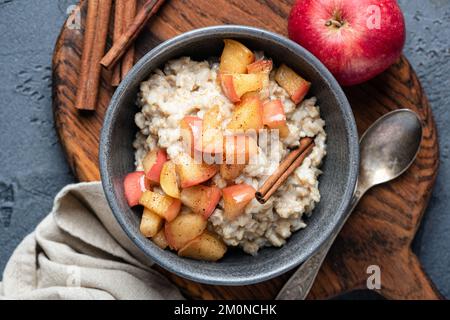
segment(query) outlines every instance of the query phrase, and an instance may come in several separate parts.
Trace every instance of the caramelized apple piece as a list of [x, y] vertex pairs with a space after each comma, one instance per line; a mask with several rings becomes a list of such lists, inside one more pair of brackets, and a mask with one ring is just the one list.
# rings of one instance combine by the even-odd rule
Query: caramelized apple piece
[[203, 163], [198, 163], [192, 158], [187, 154], [184, 153], [179, 155], [175, 162], [176, 166], [176, 171], [178, 175], [180, 182], [181, 188], [186, 188], [197, 185], [208, 180], [214, 176], [218, 171], [218, 166], [213, 164], [214, 165], [210, 165]]
[[147, 191], [142, 194], [139, 203], [153, 212], [157, 214], [161, 217], [170, 222], [175, 219], [179, 212], [181, 207], [181, 203], [180, 200], [164, 195], [151, 191]]
[[245, 165], [243, 164], [230, 164], [224, 163], [220, 165], [220, 174], [223, 179], [227, 181], [232, 181], [238, 177], [241, 173], [245, 167]]
[[234, 40], [228, 39], [224, 39], [225, 46], [221, 56], [220, 63], [219, 71], [221, 74], [230, 73], [246, 73], [247, 69], [247, 65], [251, 64], [254, 60], [254, 54], [249, 49], [239, 42]]
[[263, 109], [261, 101], [256, 94], [249, 94], [251, 95], [246, 95], [240, 104], [236, 105], [235, 109], [232, 115], [232, 119], [227, 126], [227, 129], [234, 131], [240, 131], [253, 130], [257, 131], [263, 127]]
[[304, 98], [309, 90], [311, 83], [307, 81], [300, 76], [294, 71], [290, 68], [283, 64], [276, 70], [275, 78], [276, 82], [287, 91], [290, 96], [291, 100], [296, 104], [300, 103]]
[[216, 207], [221, 197], [221, 190], [214, 186], [209, 187], [207, 186], [200, 185], [184, 189], [182, 189], [181, 194], [181, 200], [183, 204], [189, 208], [195, 213], [201, 214], [207, 220]]
[[273, 63], [272, 60], [260, 59], [262, 60], [258, 60], [251, 64], [247, 66], [247, 71], [249, 74], [254, 73], [267, 73], [267, 74], [271, 72], [273, 67]]
[[181, 134], [185, 150], [191, 157], [194, 157], [195, 151], [195, 147], [199, 142], [201, 138], [202, 134], [203, 121], [201, 118], [193, 116], [185, 116], [180, 122]]
[[284, 138], [289, 135], [289, 129], [286, 122], [286, 117], [283, 105], [280, 99], [269, 101], [263, 104], [263, 124], [272, 129], [278, 129], [280, 137]]
[[144, 168], [144, 171], [148, 180], [155, 184], [159, 184], [160, 179], [160, 175], [163, 165], [167, 160], [167, 155], [164, 149], [156, 149], [147, 153], [142, 163]]
[[166, 162], [165, 162], [161, 171], [160, 184], [161, 187], [164, 192], [169, 196], [174, 198], [178, 198], [180, 197], [180, 193], [178, 185], [176, 170], [176, 167], [173, 161], [168, 161]]
[[251, 186], [247, 184], [238, 184], [223, 189], [224, 209], [224, 213], [225, 217], [229, 220], [233, 220], [244, 212], [247, 205], [255, 196], [256, 190]]
[[150, 189], [150, 183], [145, 177], [144, 171], [137, 171], [128, 174], [124, 180], [124, 193], [127, 200], [129, 206], [131, 207], [135, 206], [139, 204], [139, 200], [143, 192]]
[[180, 249], [186, 245], [187, 243], [203, 233], [207, 225], [207, 221], [201, 215], [191, 212], [178, 215], [176, 219], [169, 223], [165, 223], [165, 236], [170, 247], [171, 248], [176, 250]]
[[262, 84], [263, 82], [262, 88], [259, 92], [259, 95], [262, 101], [269, 99], [270, 95], [270, 81], [269, 76], [273, 66], [272, 60], [265, 60], [261, 59], [247, 66], [247, 69], [249, 74], [254, 73], [258, 73], [262, 74], [263, 79]]
[[223, 118], [220, 112], [220, 108], [216, 105], [206, 111], [203, 118], [202, 136], [201, 151], [205, 153], [210, 153], [214, 154], [223, 152], [223, 134], [221, 128]]
[[162, 218], [158, 215], [147, 208], [144, 208], [143, 214], [141, 219], [140, 228], [140, 232], [146, 237], [151, 237], [155, 236], [162, 227], [164, 222], [163, 218]]
[[222, 258], [227, 251], [227, 247], [224, 242], [215, 235], [208, 231], [205, 232], [193, 240], [186, 244], [183, 248], [178, 251], [178, 256], [186, 257], [199, 260], [212, 261], [216, 261]]
[[265, 78], [267, 78], [267, 75], [262, 73], [258, 73], [256, 74], [225, 74], [221, 75], [221, 86], [224, 94], [228, 99], [234, 103], [239, 102], [244, 94], [248, 92], [260, 91], [263, 87]]
[[164, 228], [162, 228], [153, 238], [152, 236], [152, 241], [159, 247], [164, 250], [164, 249], [168, 247], [168, 243], [166, 238], [165, 235]]

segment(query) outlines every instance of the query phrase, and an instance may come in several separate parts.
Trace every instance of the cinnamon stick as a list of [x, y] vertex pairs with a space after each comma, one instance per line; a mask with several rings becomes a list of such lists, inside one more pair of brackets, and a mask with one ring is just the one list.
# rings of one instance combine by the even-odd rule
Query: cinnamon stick
[[[113, 36], [113, 44], [119, 39], [122, 34], [125, 27], [125, 19], [124, 17], [126, 8], [126, 4], [127, 0], [116, 0], [115, 5], [114, 27]], [[122, 79], [121, 72], [121, 64], [119, 61], [115, 66], [113, 72], [111, 83], [112, 86], [118, 86]]]
[[[121, 64], [121, 78], [124, 79], [127, 74], [131, 69], [134, 65], [135, 57], [135, 51], [134, 44], [132, 43], [123, 57]], [[136, 16], [137, 0], [128, 0], [126, 2], [124, 18], [124, 29], [129, 28], [132, 24]]]
[[274, 173], [268, 178], [260, 189], [255, 194], [256, 198], [260, 203], [264, 203], [274, 194], [293, 172], [297, 168], [301, 165], [304, 160], [310, 153], [315, 145], [312, 138], [303, 138], [300, 142], [300, 146], [294, 150], [282, 161], [280, 165]]
[[101, 73], [101, 67], [99, 63], [105, 50], [107, 36], [111, 10], [112, 0], [88, 0], [88, 9], [82, 56], [81, 61], [81, 69], [76, 99], [75, 105], [77, 109], [88, 110], [94, 110], [96, 106], [97, 102]]
[[155, 14], [164, 2], [164, 0], [147, 0], [137, 14], [130, 27], [126, 29], [122, 35], [115, 43], [105, 56], [101, 60], [101, 64], [108, 69], [114, 66], [117, 62], [123, 55], [138, 35], [149, 19], [151, 17]]

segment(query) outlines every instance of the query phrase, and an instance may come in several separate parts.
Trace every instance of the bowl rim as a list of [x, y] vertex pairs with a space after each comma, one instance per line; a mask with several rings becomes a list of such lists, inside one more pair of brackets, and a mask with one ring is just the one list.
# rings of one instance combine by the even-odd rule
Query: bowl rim
[[[187, 279], [206, 284], [235, 286], [240, 285], [254, 284], [271, 279], [288, 271], [301, 264], [314, 254], [332, 233], [340, 221], [345, 218], [345, 213], [349, 208], [351, 199], [356, 185], [359, 169], [359, 139], [355, 119], [349, 103], [341, 87], [327, 68], [314, 56], [300, 45], [281, 35], [260, 28], [238, 25], [219, 25], [191, 30], [161, 43], [143, 56], [134, 66], [116, 90], [109, 104], [102, 126], [99, 149], [99, 162], [102, 186], [108, 203], [117, 221], [126, 234], [145, 256], [167, 270]], [[137, 73], [157, 55], [190, 39], [212, 34], [217, 35], [255, 36], [255, 35], [276, 42], [304, 58], [306, 62], [312, 66], [329, 85], [341, 106], [346, 128], [346, 135], [349, 142], [349, 172], [345, 189], [339, 207], [335, 209], [333, 219], [324, 229], [322, 239], [315, 242], [301, 254], [294, 256], [287, 264], [246, 277], [233, 275], [228, 277], [224, 274], [208, 275], [203, 272], [193, 273], [176, 264], [167, 263], [160, 253], [153, 249], [161, 250], [157, 248], [152, 248], [135, 234], [128, 226], [117, 202], [111, 178], [109, 174], [107, 162], [107, 151], [110, 141], [111, 121], [119, 105], [118, 103], [128, 89]]]

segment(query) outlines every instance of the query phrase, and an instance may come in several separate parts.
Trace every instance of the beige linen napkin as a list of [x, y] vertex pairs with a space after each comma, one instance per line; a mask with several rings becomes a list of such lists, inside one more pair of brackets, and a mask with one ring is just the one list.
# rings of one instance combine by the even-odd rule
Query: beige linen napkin
[[33, 233], [27, 236], [15, 250], [6, 266], [0, 286], [0, 298], [5, 299], [183, 299], [177, 288], [161, 275], [149, 268], [151, 264], [127, 237], [115, 220], [105, 198], [101, 184], [97, 182], [70, 185], [61, 190], [55, 199], [52, 211], [37, 227]]

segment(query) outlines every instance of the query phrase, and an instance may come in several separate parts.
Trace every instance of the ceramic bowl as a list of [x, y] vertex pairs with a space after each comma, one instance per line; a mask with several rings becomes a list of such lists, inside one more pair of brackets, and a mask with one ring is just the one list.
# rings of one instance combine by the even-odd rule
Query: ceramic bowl
[[[118, 222], [129, 237], [145, 255], [162, 267], [183, 277], [203, 283], [226, 285], [240, 285], [260, 282], [275, 277], [297, 266], [310, 257], [328, 237], [347, 209], [357, 180], [359, 157], [358, 136], [354, 118], [348, 102], [340, 86], [323, 64], [304, 48], [284, 37], [264, 30], [243, 26], [215, 26], [191, 31], [178, 36], [161, 44], [145, 55], [133, 68], [117, 89], [110, 103], [103, 125], [99, 152], [101, 174], [104, 191], [113, 213]], [[224, 258], [218, 262], [203, 262], [180, 257], [175, 253], [168, 250], [162, 250], [139, 233], [139, 226], [142, 209], [130, 209], [124, 196], [123, 181], [126, 174], [134, 170], [134, 152], [132, 144], [138, 129], [134, 123], [134, 117], [138, 109], [135, 105], [140, 83], [148, 78], [154, 69], [162, 66], [169, 60], [183, 56], [189, 56], [195, 60], [203, 60], [209, 57], [220, 56], [225, 38], [231, 38], [240, 41], [253, 50], [261, 50], [277, 64], [285, 63], [313, 83], [309, 95], [317, 96], [322, 118], [326, 121], [327, 143], [327, 154], [322, 167], [323, 173], [320, 177], [320, 187], [321, 199], [310, 217], [306, 219], [307, 227], [294, 233], [283, 247], [279, 248], [270, 247], [261, 249], [256, 256], [245, 254], [241, 249], [230, 249]]]

